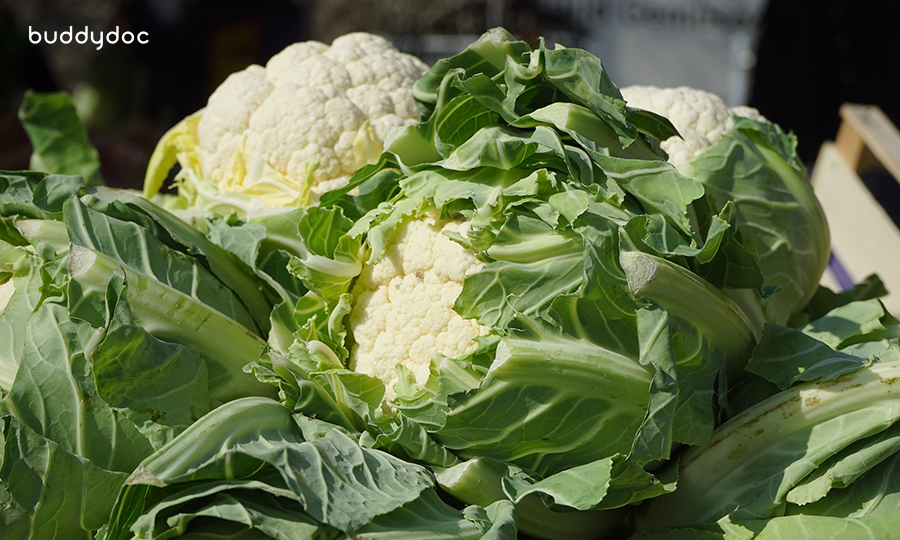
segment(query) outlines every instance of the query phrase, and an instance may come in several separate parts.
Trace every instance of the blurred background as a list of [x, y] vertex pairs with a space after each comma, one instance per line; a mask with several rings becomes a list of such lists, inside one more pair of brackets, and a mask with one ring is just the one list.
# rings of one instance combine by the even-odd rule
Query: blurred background
[[[811, 165], [823, 140], [834, 139], [839, 123], [838, 108], [842, 102], [878, 104], [895, 124], [900, 126], [900, 45], [895, 39], [900, 3], [894, 0], [499, 0], [373, 0], [368, 2], [341, 0], [0, 0], [0, 169], [27, 169], [31, 148], [15, 114], [26, 88], [41, 91], [70, 91], [100, 153], [103, 175], [111, 185], [140, 188], [147, 159], [160, 136], [178, 120], [204, 106], [210, 93], [232, 72], [266, 60], [292, 42], [313, 39], [329, 43], [335, 36], [359, 30], [382, 34], [399, 48], [430, 62], [457, 53], [489, 27], [501, 25], [534, 46], [542, 35], [549, 42], [587, 49], [600, 57], [616, 84], [690, 85], [716, 92], [730, 105], [749, 104], [799, 137], [801, 157]], [[147, 31], [149, 44], [113, 45], [31, 44], [28, 27], [41, 32], [68, 29]]]

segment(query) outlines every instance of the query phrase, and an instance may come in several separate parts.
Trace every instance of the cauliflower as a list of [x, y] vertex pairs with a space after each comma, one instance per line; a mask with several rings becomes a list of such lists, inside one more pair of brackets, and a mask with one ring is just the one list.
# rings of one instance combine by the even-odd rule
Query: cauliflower
[[734, 130], [733, 116], [740, 116], [759, 121], [767, 121], [755, 108], [743, 106], [729, 108], [719, 96], [706, 91], [688, 87], [662, 88], [651, 86], [634, 85], [619, 89], [630, 107], [648, 110], [668, 118], [679, 132], [681, 137], [673, 137], [661, 142], [661, 146], [669, 155], [669, 161], [680, 170], [684, 171], [684, 167], [707, 148], [719, 142], [724, 135]]
[[391, 130], [413, 124], [420, 114], [409, 89], [428, 67], [416, 57], [397, 51], [385, 38], [365, 33], [351, 33], [335, 39], [331, 46], [313, 41], [292, 44], [270, 59], [266, 66], [253, 65], [228, 77], [211, 95], [206, 108], [184, 119], [164, 136], [153, 155], [145, 180], [145, 196], [152, 197], [159, 189], [176, 160], [183, 167], [177, 185], [188, 206], [224, 211], [231, 208], [245, 214], [272, 208], [311, 204], [324, 192], [344, 185], [359, 167], [376, 161]]
[[[683, 137], [668, 138], [660, 144], [669, 153], [669, 161], [683, 174], [694, 177], [704, 184], [715, 211], [719, 212], [729, 203], [735, 208], [734, 227], [740, 234], [740, 242], [757, 257], [763, 284], [774, 288], [776, 292], [761, 296], [746, 289], [728, 293], [760, 328], [765, 322], [786, 325], [792, 315], [806, 305], [818, 289], [818, 282], [828, 262], [830, 243], [827, 221], [809, 183], [805, 167], [796, 152], [796, 138], [765, 118], [754, 108], [743, 106], [728, 108], [720, 97], [706, 91], [683, 87], [665, 89], [651, 86], [631, 86], [620, 89], [629, 106], [648, 110], [667, 117]], [[749, 119], [735, 123], [734, 117]], [[711, 153], [701, 158], [709, 148]], [[715, 149], [723, 141], [730, 141]]]
[[473, 338], [489, 333], [489, 329], [470, 319], [463, 319], [452, 308], [463, 287], [464, 277], [484, 267], [472, 251], [461, 246], [442, 233], [448, 231], [464, 234], [468, 223], [440, 220], [435, 210], [418, 219], [409, 221], [396, 230], [391, 244], [377, 263], [365, 267], [354, 288], [355, 304], [350, 314], [348, 328], [355, 342], [350, 351], [350, 366], [353, 370], [378, 378], [386, 384], [386, 401], [395, 398], [394, 385], [398, 379], [396, 365], [402, 365], [409, 370], [418, 386], [424, 386], [429, 376], [431, 359], [437, 354], [455, 358], [475, 351], [477, 344]]

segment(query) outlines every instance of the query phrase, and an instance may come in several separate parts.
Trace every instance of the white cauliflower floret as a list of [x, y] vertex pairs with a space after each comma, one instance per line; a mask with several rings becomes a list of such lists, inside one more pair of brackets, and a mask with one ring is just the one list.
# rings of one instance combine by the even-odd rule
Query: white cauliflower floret
[[228, 77], [212, 94], [205, 109], [177, 124], [159, 143], [145, 178], [145, 195], [152, 196], [159, 188], [175, 160], [193, 172], [180, 178], [188, 200], [209, 192], [197, 183], [210, 180], [221, 192], [253, 195], [270, 207], [308, 205], [326, 191], [343, 186], [357, 169], [378, 159], [390, 131], [416, 123], [420, 113], [411, 94], [411, 87], [424, 73], [428, 66], [413, 56], [398, 51], [385, 38], [365, 33], [353, 33], [335, 39], [331, 46], [313, 41], [294, 43], [270, 59], [265, 67], [253, 65]]
[[[311, 163], [317, 164], [311, 175], [313, 193], [320, 193], [332, 186], [343, 184], [357, 168], [352, 145], [359, 129], [365, 121], [365, 115], [348, 100], [345, 94], [334, 86], [310, 87], [300, 87], [289, 83], [278, 85], [267, 100], [253, 114], [244, 140], [245, 147], [251, 154], [265, 156], [268, 163], [290, 179], [303, 179]], [[302, 133], [296, 132], [298, 124], [305, 128]]]
[[707, 91], [686, 87], [664, 88], [636, 85], [619, 89], [630, 107], [648, 110], [668, 118], [679, 132], [682, 138], [673, 137], [661, 142], [661, 146], [669, 155], [669, 161], [681, 170], [707, 148], [716, 144], [728, 133], [734, 130], [733, 116], [747, 117], [759, 121], [767, 121], [755, 108], [744, 106], [729, 108], [720, 97]]
[[385, 39], [371, 34], [355, 33], [336, 38], [330, 47], [318, 42], [297, 43], [289, 46], [269, 60], [265, 68], [253, 66], [231, 76], [213, 93], [198, 125], [201, 164], [204, 175], [214, 182], [223, 182], [225, 173], [231, 166], [231, 157], [244, 140], [249, 153], [264, 157], [269, 165], [299, 185], [313, 165], [311, 190], [316, 195], [345, 183], [356, 169], [370, 161], [373, 156], [355, 156], [353, 144], [367, 120], [371, 125], [380, 144], [391, 129], [415, 123], [419, 115], [409, 89], [428, 67], [413, 56], [399, 52]]
[[387, 401], [396, 396], [393, 386], [398, 380], [396, 365], [401, 364], [411, 372], [417, 385], [423, 386], [428, 378], [431, 359], [438, 353], [453, 358], [473, 352], [477, 346], [475, 338], [488, 333], [489, 329], [470, 319], [464, 319], [451, 308], [462, 290], [465, 276], [481, 269], [484, 265], [475, 258], [475, 254], [444, 235], [443, 230], [464, 233], [466, 223], [439, 220], [434, 212], [421, 218], [409, 221], [398, 229], [391, 244], [377, 263], [365, 267], [354, 288], [355, 305], [350, 314], [348, 328], [355, 341], [350, 353], [350, 369], [378, 378], [385, 383]]
[[[225, 81], [210, 97], [208, 104], [209, 109], [222, 112], [215, 114], [204, 115], [200, 123], [204, 125], [205, 136], [200, 139], [200, 153], [204, 176], [213, 179], [222, 178], [231, 167], [230, 159], [248, 129], [252, 113], [268, 98], [274, 87], [265, 77], [265, 71], [262, 67], [253, 65], [243, 71], [232, 74]], [[233, 103], [240, 103], [244, 106], [234, 107]]]

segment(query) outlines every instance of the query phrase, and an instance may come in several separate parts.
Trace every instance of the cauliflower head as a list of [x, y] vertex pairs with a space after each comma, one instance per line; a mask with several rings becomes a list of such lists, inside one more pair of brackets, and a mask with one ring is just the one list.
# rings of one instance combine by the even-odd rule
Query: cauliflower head
[[663, 88], [652, 86], [633, 85], [621, 88], [621, 93], [630, 107], [645, 109], [668, 118], [679, 132], [682, 137], [673, 137], [661, 142], [661, 146], [669, 155], [669, 161], [680, 170], [706, 149], [718, 143], [724, 135], [734, 130], [733, 116], [740, 116], [759, 121], [767, 121], [755, 108], [743, 106], [729, 108], [719, 96], [709, 92], [684, 86], [671, 88]]
[[385, 384], [387, 402], [395, 397], [394, 386], [398, 379], [396, 368], [400, 364], [409, 370], [418, 386], [424, 386], [429, 376], [431, 360], [436, 355], [458, 357], [476, 351], [475, 337], [487, 334], [490, 330], [471, 319], [464, 319], [452, 309], [462, 289], [465, 277], [484, 266], [471, 251], [456, 243], [443, 233], [447, 231], [464, 234], [467, 222], [440, 220], [435, 210], [421, 218], [408, 221], [395, 231], [392, 241], [379, 261], [371, 265], [366, 265], [353, 290], [356, 301], [349, 317], [348, 329], [354, 340], [350, 353], [350, 369], [381, 379]]
[[254, 65], [232, 74], [211, 94], [206, 107], [173, 127], [160, 141], [150, 163], [145, 180], [145, 196], [154, 196], [177, 160], [183, 169], [178, 179], [179, 192], [189, 207], [226, 211], [230, 207], [243, 214], [256, 213], [265, 208], [291, 207], [311, 204], [324, 192], [344, 185], [359, 167], [376, 161], [391, 130], [415, 123], [420, 113], [409, 90], [428, 67], [413, 55], [401, 53], [382, 37], [361, 32], [340, 36], [329, 46], [314, 40], [292, 44], [271, 58], [265, 66]]

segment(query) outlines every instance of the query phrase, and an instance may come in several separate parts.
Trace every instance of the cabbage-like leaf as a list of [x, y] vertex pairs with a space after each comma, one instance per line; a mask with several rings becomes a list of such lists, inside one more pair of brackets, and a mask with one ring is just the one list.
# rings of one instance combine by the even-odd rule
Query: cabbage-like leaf
[[64, 213], [70, 241], [75, 245], [102, 253], [134, 271], [192, 297], [238, 322], [257, 334], [262, 334], [250, 313], [237, 295], [196, 260], [164, 244], [149, 230], [134, 222], [117, 219], [87, 207], [74, 197], [66, 203]]
[[6, 538], [30, 538], [36, 540], [51, 540], [65, 538], [93, 540], [95, 531], [105, 524], [119, 488], [129, 473], [104, 468], [40, 435], [13, 417], [5, 416], [0, 419], [0, 441], [2, 452], [0, 464], [0, 530]]
[[9, 409], [17, 419], [40, 435], [51, 440], [65, 450], [83, 457], [108, 470], [128, 472], [154, 450], [148, 440], [127, 417], [101, 400], [98, 394], [89, 359], [84, 354], [94, 330], [87, 323], [70, 317], [63, 306], [48, 303], [40, 307], [29, 319], [22, 359], [13, 386], [7, 399]]
[[0, 314], [0, 388], [8, 392], [12, 385], [23, 351], [28, 320], [31, 314], [39, 304], [42, 296], [40, 289], [44, 282], [41, 275], [42, 260], [25, 250], [0, 241], [0, 268], [11, 270], [6, 280], [0, 287]]
[[[689, 450], [680, 459], [678, 489], [673, 493], [654, 500], [641, 521], [647, 529], [716, 522], [725, 517], [733, 521], [771, 518], [779, 515], [790, 491], [835, 455], [857, 442], [879, 434], [900, 420], [900, 404], [896, 382], [900, 373], [900, 364], [880, 362], [833, 381], [818, 385], [811, 383], [798, 384], [742, 412], [717, 429], [709, 445]], [[865, 468], [875, 465], [862, 452], [856, 462]]]
[[735, 521], [725, 520], [712, 524], [655, 531], [645, 531], [632, 536], [630, 540], [780, 540], [786, 539], [816, 540], [823, 538], [846, 540], [890, 538], [900, 524], [900, 473], [900, 453], [895, 455], [873, 467], [847, 487], [831, 491], [828, 496], [816, 502], [800, 506], [787, 504], [785, 515], [765, 520]]
[[822, 499], [833, 489], [846, 488], [863, 476], [869, 474], [878, 475], [872, 469], [881, 470], [876, 465], [895, 455], [900, 449], [900, 424], [894, 424], [877, 435], [856, 442], [833, 456], [787, 494], [786, 500], [791, 503], [802, 506]]
[[49, 175], [34, 171], [4, 172], [0, 170], [0, 240], [15, 246], [23, 246], [29, 243], [18, 229], [17, 222], [22, 219], [57, 220], [61, 218], [63, 203], [83, 187], [84, 179], [77, 176]]
[[48, 302], [40, 306], [27, 320], [20, 366], [4, 405], [12, 417], [6, 420], [6, 445], [0, 479], [14, 503], [10, 508], [22, 508], [26, 515], [6, 518], [7, 532], [30, 526], [37, 538], [56, 538], [83, 530], [83, 537], [91, 538], [92, 532], [104, 525], [115, 500], [114, 494], [131, 471], [145, 458], [208, 410], [209, 404], [205, 367], [196, 353], [155, 340], [140, 329], [116, 320], [104, 337], [82, 320], [71, 318], [63, 305]]
[[[595, 539], [603, 537], [616, 527], [624, 514], [623, 510], [594, 510], [575, 512], [568, 508], [546, 504], [540, 490], [517, 497], [513, 483], [522, 484], [523, 479], [528, 479], [528, 475], [521, 470], [489, 458], [472, 459], [448, 468], [436, 468], [436, 479], [441, 488], [459, 499], [487, 505], [495, 501], [503, 502], [508, 498], [515, 498], [520, 528], [537, 537], [558, 540], [573, 538]], [[588, 483], [583, 479], [576, 484], [585, 488], [582, 493], [604, 491], [608, 486], [603, 482], [608, 477], [592, 478]], [[608, 464], [600, 463], [599, 468], [608, 470]], [[575, 491], [567, 487], [565, 491], [571, 494]], [[595, 469], [599, 466], [592, 465], [588, 468]], [[517, 480], [509, 481], [514, 476]]]
[[784, 325], [791, 315], [801, 309], [814, 295], [830, 254], [830, 236], [824, 213], [809, 184], [805, 167], [796, 152], [796, 137], [781, 131], [776, 125], [743, 118], [735, 118], [735, 129], [723, 137], [722, 141], [706, 150], [689, 165], [690, 172], [706, 187], [707, 197], [717, 212], [727, 203], [734, 203], [737, 215], [736, 227], [744, 244], [758, 256], [765, 284], [779, 288], [770, 296], [760, 300], [767, 320]]
[[[515, 538], [516, 523], [511, 503], [502, 502], [488, 508], [470, 507], [461, 514], [441, 501], [432, 488], [432, 477], [423, 467], [401, 461], [383, 452], [363, 448], [337, 428], [318, 420], [292, 416], [290, 409], [267, 398], [243, 398], [221, 406], [198, 421], [169, 444], [145, 460], [130, 477], [121, 493], [105, 539], [155, 538], [160, 534], [190, 534], [193, 519], [210, 518], [244, 527], [253, 526], [273, 538], [295, 538], [328, 539], [351, 533], [357, 538], [440, 538], [449, 531], [461, 538], [477, 539], [493, 533], [498, 540]], [[169, 516], [180, 516], [175, 526]]]
[[123, 295], [128, 303], [130, 315], [137, 324], [156, 338], [187, 345], [200, 354], [208, 364], [211, 395], [220, 402], [240, 396], [271, 393], [270, 389], [241, 372], [243, 367], [259, 358], [265, 343], [262, 339], [242, 325], [193, 297], [185, 294], [154, 279], [117, 264], [115, 260], [101, 253], [74, 245], [69, 258], [69, 271], [73, 283], [78, 285], [78, 296], [70, 295], [70, 310], [87, 320], [104, 321], [113, 314], [108, 312], [107, 293], [109, 284], [117, 272], [123, 273], [126, 286]]
[[90, 142], [87, 131], [80, 121], [74, 104], [69, 95], [63, 92], [53, 93], [39, 93], [27, 91], [18, 112], [18, 116], [34, 148], [31, 158], [30, 169], [56, 174], [75, 175], [83, 177], [89, 185], [102, 185], [98, 152]]
[[[831, 485], [839, 489], [830, 490], [824, 498], [801, 506], [789, 504], [786, 509], [787, 514], [803, 513], [809, 515], [817, 515], [841, 518], [864, 518], [870, 516], [896, 517], [900, 511], [900, 460], [900, 453], [896, 451], [889, 455], [844, 486], [839, 482]], [[891, 433], [887, 436], [878, 437], [878, 446], [885, 446], [896, 441], [897, 429], [890, 429]], [[857, 472], [863, 469], [857, 460]], [[841, 480], [849, 478], [836, 475]]]
[[89, 194], [81, 199], [84, 204], [112, 218], [134, 222], [151, 231], [154, 236], [174, 249], [193, 257], [220, 281], [233, 291], [253, 317], [256, 325], [263, 332], [268, 331], [269, 315], [274, 304], [278, 302], [277, 293], [269, 288], [264, 279], [260, 277], [235, 254], [222, 249], [200, 231], [157, 205], [139, 196], [123, 191], [104, 188], [91, 188]]
[[900, 328], [885, 311], [880, 301], [872, 300], [852, 302], [834, 309], [798, 330], [774, 324], [767, 325], [746, 369], [762, 377], [783, 389], [799, 381], [830, 381], [862, 368], [872, 362], [886, 358], [892, 346], [888, 340], [900, 341]]

